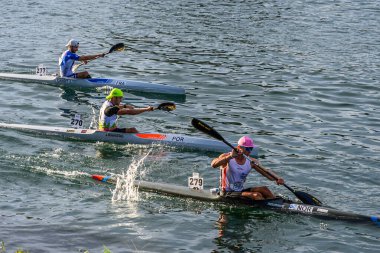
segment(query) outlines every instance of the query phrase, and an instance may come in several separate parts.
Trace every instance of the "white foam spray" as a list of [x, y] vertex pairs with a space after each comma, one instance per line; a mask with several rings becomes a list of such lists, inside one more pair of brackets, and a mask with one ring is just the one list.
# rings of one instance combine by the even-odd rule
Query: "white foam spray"
[[97, 112], [95, 110], [94, 106], [91, 106], [92, 112], [93, 112], [92, 117], [89, 128], [92, 129], [97, 128], [98, 123], [97, 118]]
[[145, 158], [151, 153], [151, 149], [145, 156], [138, 160], [133, 159], [133, 160], [125, 174], [124, 171], [121, 176], [117, 177], [117, 180], [115, 189], [111, 191], [113, 195], [111, 200], [114, 202], [127, 200], [128, 201], [138, 201], [138, 186], [134, 185], [136, 178], [139, 174], [144, 173], [139, 171], [143, 166]]
[[62, 176], [66, 178], [72, 178], [83, 177], [83, 176], [87, 177], [91, 177], [91, 174], [85, 172], [77, 171], [62, 171], [54, 169], [49, 169], [45, 167], [37, 166], [32, 166], [33, 170], [37, 172], [44, 173], [47, 175], [55, 175]]

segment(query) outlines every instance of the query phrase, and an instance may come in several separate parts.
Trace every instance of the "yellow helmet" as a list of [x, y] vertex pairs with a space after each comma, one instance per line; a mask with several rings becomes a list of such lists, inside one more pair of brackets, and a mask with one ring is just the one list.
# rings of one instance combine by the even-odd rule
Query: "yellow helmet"
[[112, 89], [110, 93], [106, 98], [107, 100], [111, 100], [114, 97], [123, 97], [123, 93], [122, 90], [118, 89], [119, 88], [116, 88]]

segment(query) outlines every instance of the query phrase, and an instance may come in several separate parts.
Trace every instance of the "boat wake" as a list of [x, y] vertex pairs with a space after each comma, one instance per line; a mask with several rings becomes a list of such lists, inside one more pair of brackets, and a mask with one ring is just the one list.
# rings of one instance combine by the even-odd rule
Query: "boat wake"
[[[146, 158], [151, 155], [154, 150], [152, 146], [151, 148], [145, 150], [145, 152], [139, 152], [139, 154], [134, 157], [130, 165], [124, 172], [115, 174], [111, 172], [114, 185], [115, 183], [115, 188], [110, 190], [112, 194], [112, 203], [118, 203], [116, 202], [126, 201], [131, 203], [139, 201], [139, 187], [134, 183], [136, 180], [144, 177], [148, 169], [144, 165]], [[75, 180], [83, 181], [80, 178], [91, 178], [93, 175], [87, 172], [75, 170], [61, 170], [54, 168], [49, 168], [45, 166], [37, 165], [33, 165], [29, 167], [31, 172], [40, 173], [51, 176], [69, 179], [70, 181]], [[49, 154], [54, 157], [60, 157], [60, 154], [61, 150], [57, 150], [53, 155]]]
[[32, 171], [45, 174], [49, 176], [58, 176], [70, 179], [76, 179], [82, 177], [88, 177], [92, 175], [88, 173], [80, 171], [65, 171], [53, 169], [51, 169], [41, 166], [33, 166]]

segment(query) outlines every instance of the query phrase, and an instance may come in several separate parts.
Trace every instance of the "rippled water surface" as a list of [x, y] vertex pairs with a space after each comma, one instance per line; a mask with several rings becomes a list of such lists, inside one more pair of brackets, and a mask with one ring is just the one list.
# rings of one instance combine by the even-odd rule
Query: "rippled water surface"
[[[0, 19], [1, 45], [0, 72], [31, 73], [40, 62], [48, 66], [50, 72], [56, 72], [58, 58], [70, 38], [80, 39], [80, 54], [91, 54], [106, 51], [114, 44], [122, 42], [127, 45], [126, 50], [89, 63], [85, 68], [94, 76], [132, 79], [177, 85], [186, 89], [186, 100], [127, 93], [126, 101], [137, 106], [155, 105], [168, 99], [177, 102], [177, 109], [173, 114], [157, 111], [121, 119], [121, 124], [137, 127], [141, 131], [169, 132], [206, 137], [191, 127], [190, 117], [199, 117], [213, 126], [228, 140], [235, 141], [242, 135], [251, 135], [261, 148], [261, 163], [280, 174], [289, 185], [296, 186], [316, 196], [326, 204], [340, 209], [368, 215], [380, 215], [380, 124], [379, 120], [380, 38], [378, 25], [380, 21], [380, 4], [376, 1], [91, 1], [19, 1], [13, 4], [0, 0], [2, 8]], [[0, 241], [4, 242], [7, 252], [13, 252], [20, 248], [34, 252], [103, 252], [104, 246], [116, 252], [378, 252], [380, 245], [379, 227], [335, 221], [322, 221], [315, 218], [221, 205], [140, 192], [137, 200], [112, 201], [114, 186], [91, 181], [90, 174], [124, 174], [149, 152], [143, 164], [135, 168], [138, 177], [148, 181], [187, 185], [187, 178], [195, 171], [203, 175], [207, 187], [217, 186], [218, 172], [209, 165], [216, 153], [189, 152], [159, 147], [76, 142], [53, 139], [2, 129], [0, 135]], [[88, 127], [97, 114], [104, 97], [104, 93], [93, 90], [69, 90], [38, 84], [0, 80], [0, 122], [54, 126], [69, 126], [69, 118], [77, 112], [82, 115]], [[290, 192], [253, 172], [246, 184], [267, 185], [276, 192], [292, 197]]]

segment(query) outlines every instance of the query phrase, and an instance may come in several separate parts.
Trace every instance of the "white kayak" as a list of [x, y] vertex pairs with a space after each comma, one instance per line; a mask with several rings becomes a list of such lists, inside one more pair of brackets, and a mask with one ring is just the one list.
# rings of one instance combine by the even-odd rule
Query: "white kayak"
[[64, 87], [71, 88], [94, 88], [106, 86], [109, 86], [122, 89], [126, 91], [152, 93], [174, 95], [185, 95], [185, 89], [180, 87], [172, 86], [165, 84], [161, 84], [146, 82], [130, 80], [126, 80], [107, 78], [97, 78], [81, 79], [61, 77], [54, 75], [21, 74], [7, 73], [0, 73], [0, 79], [7, 80], [25, 82], [31, 82], [35, 83], [48, 84], [54, 86]]
[[[192, 150], [197, 150], [219, 152], [228, 152], [232, 150], [222, 142], [211, 139], [202, 138], [179, 134], [163, 133], [124, 133], [99, 131], [92, 129], [81, 129], [58, 127], [35, 125], [16, 124], [0, 123], [0, 128], [4, 128], [37, 134], [49, 137], [60, 137], [74, 140], [107, 142], [123, 144], [141, 144], [145, 145], [154, 144], [159, 144]], [[259, 148], [255, 148], [250, 155], [257, 158], [258, 154]]]
[[[376, 215], [364, 215], [345, 211], [341, 211], [332, 207], [324, 206], [316, 206], [294, 201], [281, 197], [277, 197], [273, 199], [260, 200], [256, 200], [240, 197], [226, 197], [222, 196], [214, 189], [207, 190], [199, 189], [191, 189], [187, 187], [176, 185], [156, 182], [138, 181], [133, 181], [134, 186], [144, 191], [154, 192], [172, 196], [185, 197], [210, 202], [223, 202], [232, 205], [245, 205], [254, 208], [263, 208], [279, 212], [304, 215], [317, 217], [323, 219], [331, 219], [349, 221], [355, 223], [363, 223], [374, 224], [380, 227], [380, 217]], [[92, 175], [92, 178], [99, 181], [107, 183], [116, 184], [118, 179], [109, 176], [97, 175]]]

